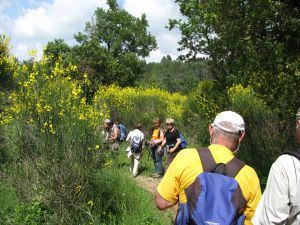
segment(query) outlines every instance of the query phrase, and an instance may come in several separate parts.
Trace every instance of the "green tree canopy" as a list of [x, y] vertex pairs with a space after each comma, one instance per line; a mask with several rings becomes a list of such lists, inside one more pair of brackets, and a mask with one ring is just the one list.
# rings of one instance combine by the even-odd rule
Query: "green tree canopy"
[[130, 14], [126, 11], [122, 9], [120, 9], [116, 1], [117, 0], [109, 0], [108, 3], [110, 8], [107, 11], [101, 8], [97, 8], [95, 12], [95, 19], [90, 22], [86, 23], [85, 31], [84, 35], [80, 33], [77, 35], [75, 35], [76, 40], [82, 43], [88, 41], [94, 41], [98, 43], [102, 46], [106, 48], [113, 56], [115, 58], [121, 55], [129, 52], [136, 53], [138, 56], [145, 57], [149, 55], [149, 53], [157, 47], [155, 37], [150, 34], [147, 30], [148, 24], [145, 14], [142, 15], [141, 18], [135, 17]]
[[213, 64], [214, 72], [220, 79], [228, 76], [246, 83], [248, 75], [259, 69], [270, 70], [277, 70], [277, 64], [298, 57], [300, 53], [300, 10], [293, 0], [272, 1], [258, 0], [253, 1], [227, 0], [223, 1], [219, 0], [176, 0], [180, 7], [182, 14], [186, 16], [188, 20], [170, 20], [170, 29], [178, 26], [182, 33], [182, 38], [180, 42], [180, 50], [188, 50], [188, 54], [182, 55], [182, 59], [188, 60], [192, 60], [198, 57], [200, 52], [201, 53], [209, 56]]
[[58, 57], [62, 57], [65, 58], [69, 56], [71, 52], [71, 48], [68, 44], [67, 45], [63, 39], [54, 39], [54, 41], [52, 41], [48, 42], [43, 52], [44, 54], [45, 55], [54, 59], [58, 59]]
[[144, 14], [141, 18], [135, 17], [119, 7], [116, 0], [108, 0], [109, 10], [97, 8], [95, 12], [95, 18], [91, 21], [86, 23], [85, 32], [76, 34], [75, 39], [80, 44], [74, 47], [74, 54], [82, 71], [87, 73], [95, 86], [102, 84], [108, 85], [113, 83], [123, 87], [133, 85], [135, 80], [143, 73], [145, 62], [138, 57], [147, 57], [157, 46], [155, 38], [147, 31], [148, 23]]
[[9, 43], [10, 39], [6, 36], [2, 34], [0, 34], [0, 91], [4, 90], [8, 90], [12, 88], [14, 84], [13, 77], [13, 63], [15, 60], [15, 59], [9, 52]]
[[270, 84], [274, 87], [278, 87], [282, 85], [282, 80], [289, 79], [286, 83], [291, 83], [296, 80], [299, 81], [296, 70], [292, 76], [286, 76], [282, 77], [283, 68], [298, 64], [298, 59], [300, 56], [300, 10], [298, 1], [290, 0], [253, 0], [255, 1], [241, 0], [176, 0], [180, 7], [182, 14], [186, 16], [186, 20], [169, 20], [169, 29], [177, 27], [181, 30], [182, 36], [180, 43], [180, 50], [188, 50], [187, 54], [182, 55], [180, 59], [187, 60], [196, 60], [202, 53], [209, 57], [213, 76], [225, 87], [237, 83], [248, 85], [250, 84], [256, 92], [264, 91], [263, 96], [270, 105], [284, 109], [287, 105], [294, 110], [296, 104], [295, 99], [299, 99], [299, 95], [297, 90], [293, 88], [284, 91], [287, 98], [279, 103], [273, 98], [269, 99], [270, 96], [281, 96], [282, 88], [271, 89], [267, 88], [267, 92], [263, 90]]

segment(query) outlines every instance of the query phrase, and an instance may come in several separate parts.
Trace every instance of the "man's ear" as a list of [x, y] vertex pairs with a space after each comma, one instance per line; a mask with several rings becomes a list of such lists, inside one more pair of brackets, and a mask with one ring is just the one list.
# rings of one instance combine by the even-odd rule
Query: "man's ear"
[[208, 127], [210, 136], [212, 137], [213, 133], [213, 125], [211, 123]]

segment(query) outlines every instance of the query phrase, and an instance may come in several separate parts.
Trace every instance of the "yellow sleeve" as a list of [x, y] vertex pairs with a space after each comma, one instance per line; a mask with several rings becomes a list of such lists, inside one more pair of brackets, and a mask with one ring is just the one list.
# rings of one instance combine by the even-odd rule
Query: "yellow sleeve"
[[246, 167], [244, 171], [242, 171], [246, 174], [245, 179], [240, 184], [243, 194], [247, 202], [246, 207], [244, 214], [246, 216], [245, 225], [252, 225], [251, 221], [253, 217], [258, 204], [261, 197], [261, 191], [259, 179], [254, 169], [248, 166], [244, 166]]
[[202, 167], [198, 153], [196, 149], [188, 148], [179, 152], [167, 170], [166, 173], [158, 186], [157, 190], [160, 195], [166, 200], [172, 203], [177, 203], [178, 201], [182, 202], [186, 202], [186, 198], [184, 190], [193, 182], [198, 174], [202, 171]]
[[158, 193], [166, 200], [172, 203], [177, 203], [179, 199], [179, 183], [177, 177], [177, 171], [176, 167], [177, 163], [176, 157], [169, 167], [166, 172], [162, 179], [157, 188]]

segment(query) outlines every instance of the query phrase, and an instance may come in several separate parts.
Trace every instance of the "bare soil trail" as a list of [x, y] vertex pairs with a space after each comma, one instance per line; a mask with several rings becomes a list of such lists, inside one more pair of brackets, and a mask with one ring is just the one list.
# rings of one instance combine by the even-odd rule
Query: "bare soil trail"
[[[143, 188], [153, 194], [153, 197], [159, 183], [161, 179], [159, 178], [154, 178], [152, 177], [139, 175], [135, 178], [134, 178], [139, 186]], [[177, 210], [177, 205], [167, 210], [167, 212], [171, 212], [173, 220], [175, 219]]]

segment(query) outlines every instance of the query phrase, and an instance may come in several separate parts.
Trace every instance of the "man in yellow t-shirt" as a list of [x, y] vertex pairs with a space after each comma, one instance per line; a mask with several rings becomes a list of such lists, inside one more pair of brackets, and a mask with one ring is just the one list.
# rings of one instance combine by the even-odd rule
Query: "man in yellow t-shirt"
[[[186, 149], [179, 153], [171, 164], [157, 188], [157, 191], [155, 197], [155, 202], [158, 209], [165, 209], [173, 206], [179, 202], [178, 212], [176, 219], [176, 224], [186, 224], [188, 219], [187, 209], [187, 199], [185, 194], [185, 190], [189, 185], [193, 183], [195, 179], [203, 170], [202, 164], [197, 149]], [[223, 163], [225, 164], [234, 158], [234, 153], [238, 150], [240, 143], [244, 137], [245, 133], [245, 126], [243, 118], [237, 113], [230, 111], [226, 111], [217, 115], [213, 123], [209, 127], [209, 131], [211, 139], [211, 144], [208, 148], [212, 155], [216, 163]], [[245, 223], [246, 225], [250, 224], [261, 195], [260, 185], [258, 177], [254, 169], [246, 165], [236, 174], [235, 178], [241, 189], [243, 196], [246, 201], [246, 205], [243, 213], [246, 218]]]

